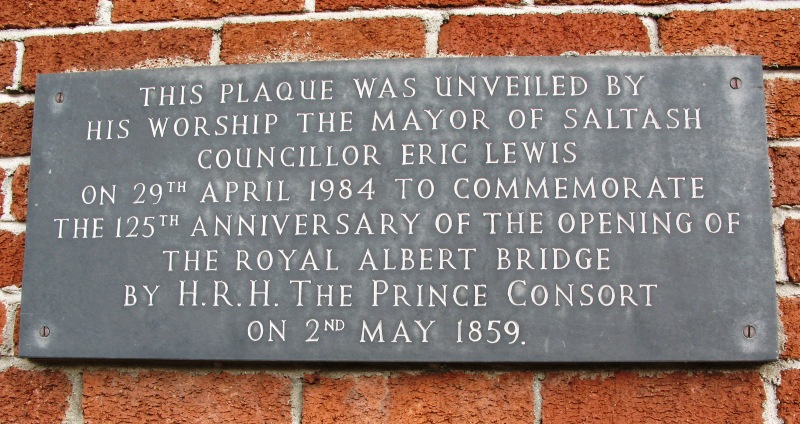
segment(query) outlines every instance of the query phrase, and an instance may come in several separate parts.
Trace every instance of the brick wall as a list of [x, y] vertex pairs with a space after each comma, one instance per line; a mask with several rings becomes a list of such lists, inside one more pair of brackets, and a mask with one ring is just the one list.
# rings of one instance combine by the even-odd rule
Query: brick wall
[[[0, 205], [0, 421], [7, 422], [268, 422], [297, 423], [358, 422], [457, 422], [558, 423], [613, 422], [800, 423], [800, 69], [800, 2], [685, 0], [406, 0], [197, 0], [3, 0], [0, 11]], [[421, 366], [360, 368], [306, 364], [301, 366], [260, 364], [179, 364], [41, 363], [16, 357], [21, 294], [33, 101], [36, 73], [376, 57], [433, 57], [447, 55], [559, 55], [563, 54], [664, 55], [691, 54], [754, 54], [763, 56], [770, 156], [774, 181], [773, 212], [776, 293], [782, 327], [780, 361], [759, 366], [603, 366], [558, 368], [543, 366], [473, 367]]]

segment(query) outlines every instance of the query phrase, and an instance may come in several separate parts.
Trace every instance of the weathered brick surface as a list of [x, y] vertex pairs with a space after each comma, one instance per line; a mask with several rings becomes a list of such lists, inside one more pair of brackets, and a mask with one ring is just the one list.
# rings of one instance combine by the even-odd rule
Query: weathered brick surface
[[318, 0], [315, 5], [317, 11], [334, 10], [345, 10], [352, 8], [375, 9], [389, 7], [456, 7], [479, 6], [501, 6], [506, 4], [513, 5], [519, 5], [521, 0], [414, 0]]
[[12, 199], [11, 212], [15, 219], [21, 222], [26, 222], [28, 199], [28, 191], [30, 168], [28, 165], [20, 165], [14, 173], [12, 183]]
[[681, 3], [724, 3], [732, 1], [730, 0], [722, 0], [718, 1], [712, 0], [538, 0], [536, 4], [563, 5], [588, 5], [592, 4], [605, 5], [635, 4], [640, 5], [659, 5]]
[[762, 405], [765, 395], [760, 377], [756, 371], [731, 373], [690, 373], [681, 372], [657, 374], [653, 376], [639, 375], [632, 372], [620, 372], [613, 375], [586, 376], [573, 373], [549, 373], [542, 383], [543, 423], [590, 423], [623, 422], [650, 423], [677, 422], [712, 423], [756, 423], [762, 420]]
[[779, 302], [781, 320], [786, 338], [785, 344], [781, 353], [781, 357], [785, 358], [800, 359], [800, 298], [781, 298]]
[[775, 79], [765, 81], [766, 106], [768, 129], [768, 136], [773, 138], [796, 137], [800, 137], [800, 81], [785, 79]]
[[6, 231], [0, 231], [0, 287], [13, 286], [21, 286], [22, 282], [22, 275], [25, 241], [25, 233], [16, 234]]
[[530, 423], [533, 418], [533, 373], [508, 373], [495, 376], [489, 375], [458, 373], [441, 374], [403, 375], [393, 377], [390, 382], [391, 404], [388, 422], [423, 423], [431, 422], [432, 417], [444, 417], [443, 422], [483, 422]]
[[357, 422], [392, 423], [466, 422], [529, 423], [533, 421], [532, 373], [509, 373], [493, 375], [452, 372], [443, 374], [376, 376], [347, 376], [339, 378], [317, 377], [306, 379], [303, 403], [303, 422], [322, 423]]
[[0, 29], [15, 28], [28, 28], [62, 26], [70, 26], [90, 23], [96, 20], [96, 9], [98, 4], [98, 0], [3, 0], [0, 10]]
[[0, 156], [22, 156], [30, 154], [32, 132], [33, 114], [33, 104], [27, 104], [22, 106], [18, 106], [14, 104], [0, 104]]
[[800, 204], [800, 148], [770, 148], [769, 154], [772, 164], [775, 189], [775, 196], [772, 202], [773, 206]]
[[144, 371], [136, 373], [127, 373], [111, 370], [84, 372], [83, 411], [86, 423], [129, 422], [194, 422], [235, 423], [240, 424], [274, 422], [291, 422], [291, 382], [288, 378], [261, 374], [249, 374], [235, 375], [227, 373], [196, 375], [186, 372], [164, 371]]
[[200, 62], [208, 63], [213, 31], [205, 29], [167, 29], [155, 31], [135, 31], [69, 35], [53, 37], [32, 37], [25, 40], [25, 57], [23, 68], [22, 84], [27, 89], [34, 89], [36, 74], [74, 71], [120, 69], [138, 67], [162, 67]]
[[115, 0], [112, 18], [113, 22], [128, 22], [215, 18], [233, 15], [264, 15], [276, 13], [301, 12], [304, 7], [304, 0], [208, 0], [181, 1], [167, 0]]
[[342, 21], [308, 21], [253, 24], [227, 25], [223, 28], [222, 37], [221, 59], [227, 63], [251, 63], [284, 60], [314, 60], [371, 57], [415, 57], [424, 55], [425, 31], [423, 21], [415, 18], [380, 18], [378, 19], [358, 19]]
[[787, 219], [784, 223], [784, 242], [786, 247], [787, 259], [787, 267], [789, 279], [793, 282], [800, 283], [800, 220]]
[[572, 51], [582, 54], [616, 50], [645, 52], [650, 50], [647, 32], [640, 19], [633, 15], [593, 14], [534, 15], [511, 16], [454, 16], [442, 26], [439, 37], [440, 52], [445, 54], [487, 56], [518, 55], [556, 55]]
[[741, 54], [762, 55], [764, 66], [800, 66], [800, 10], [755, 11], [751, 10], [718, 10], [705, 12], [693, 12], [683, 11], [671, 13], [658, 20], [659, 29], [663, 50], [667, 53], [690, 53], [696, 50], [716, 46], [728, 47]]
[[783, 419], [784, 424], [800, 424], [800, 370], [786, 370], [781, 373], [781, 383], [777, 391], [779, 402], [778, 408], [779, 412], [779, 417]]
[[64, 419], [68, 405], [68, 399], [72, 390], [69, 380], [62, 372], [54, 371], [26, 371], [13, 368], [0, 373], [0, 421], [7, 423], [60, 423]]
[[0, 90], [10, 86], [13, 84], [13, 72], [16, 65], [16, 45], [12, 42], [0, 42]]
[[306, 384], [303, 391], [303, 414], [302, 421], [320, 424], [327, 423], [354, 422], [383, 422], [387, 418], [388, 406], [390, 400], [387, 377], [382, 375], [374, 376], [347, 376], [339, 378], [319, 377], [306, 377]]

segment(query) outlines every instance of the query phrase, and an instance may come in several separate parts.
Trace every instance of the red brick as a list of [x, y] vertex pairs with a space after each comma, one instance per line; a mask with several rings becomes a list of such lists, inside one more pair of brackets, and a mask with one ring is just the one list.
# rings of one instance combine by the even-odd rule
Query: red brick
[[280, 61], [338, 59], [376, 56], [383, 57], [416, 57], [424, 55], [425, 31], [423, 21], [415, 18], [381, 18], [377, 19], [359, 19], [340, 21], [305, 21], [231, 25], [226, 25], [222, 31], [221, 59], [227, 63], [248, 63], [270, 61]]
[[751, 10], [718, 10], [705, 12], [673, 12], [658, 20], [659, 31], [663, 50], [667, 53], [690, 53], [696, 50], [713, 46], [723, 46], [728, 47], [741, 54], [762, 55], [764, 66], [800, 66], [800, 10], [755, 11]]
[[312, 422], [317, 424], [347, 422], [380, 422], [385, 420], [390, 400], [388, 389], [388, 377], [382, 376], [347, 376], [340, 378], [319, 377], [315, 378], [307, 377], [303, 393], [303, 422]]
[[22, 282], [22, 273], [24, 256], [25, 240], [25, 233], [16, 234], [6, 231], [0, 231], [0, 287], [15, 286], [21, 286]]
[[90, 23], [96, 21], [96, 9], [98, 4], [97, 0], [3, 0], [3, 4], [0, 8], [0, 29], [15, 28], [25, 28], [71, 26]]
[[587, 5], [591, 4], [614, 5], [627, 4], [650, 5], [657, 5], [681, 3], [726, 3], [732, 0], [722, 0], [718, 1], [712, 0], [539, 0], [536, 4], [563, 5]]
[[182, 372], [152, 370], [135, 373], [128, 373], [110, 370], [84, 372], [83, 411], [86, 423], [129, 422], [185, 422], [244, 423], [291, 422], [291, 382], [288, 378], [261, 374], [249, 374], [237, 375], [226, 373], [199, 375]]
[[779, 417], [783, 419], [784, 424], [800, 424], [800, 370], [786, 370], [781, 373], [781, 383], [777, 390], [779, 403], [778, 408]]
[[788, 219], [784, 223], [784, 241], [787, 253], [787, 266], [789, 279], [794, 282], [800, 283], [800, 221]]
[[0, 104], [0, 156], [23, 156], [30, 155], [33, 118], [33, 103], [20, 106], [13, 104]]
[[520, 0], [414, 0], [318, 0], [315, 5], [317, 11], [334, 10], [346, 10], [350, 8], [375, 9], [390, 7], [456, 7], [479, 6], [501, 6], [507, 4], [516, 5], [520, 5]]
[[584, 423], [629, 422], [642, 423], [687, 422], [711, 424], [716, 423], [753, 423], [762, 421], [762, 407], [765, 397], [762, 381], [756, 371], [729, 373], [687, 373], [683, 372], [661, 373], [651, 376], [638, 375], [632, 372], [621, 372], [606, 376], [588, 376], [572, 373], [550, 373], [542, 383], [543, 423]]
[[0, 90], [13, 84], [13, 74], [16, 64], [16, 45], [12, 42], [0, 42]]
[[70, 71], [86, 71], [174, 65], [199, 62], [208, 63], [213, 31], [205, 29], [167, 29], [155, 31], [135, 31], [69, 35], [53, 37], [32, 37], [25, 40], [25, 60], [23, 66], [22, 84], [27, 89], [34, 88], [36, 75], [42, 73], [52, 73]]
[[529, 373], [507, 373], [498, 375], [472, 374], [454, 372], [442, 374], [425, 374], [419, 375], [403, 374], [391, 376], [347, 376], [339, 378], [320, 377], [305, 379], [302, 422], [323, 423], [356, 422], [413, 423], [448, 422], [527, 423], [533, 422], [533, 376]]
[[552, 15], [538, 14], [534, 15], [500, 16], [475, 15], [471, 16], [454, 16], [442, 26], [439, 37], [440, 52], [444, 54], [486, 56], [521, 55], [558, 55], [565, 52], [572, 51], [582, 54], [616, 50], [646, 52], [650, 50], [648, 37], [645, 27], [637, 16], [610, 14], [574, 14]]
[[304, 0], [200, 0], [177, 2], [173, 0], [115, 0], [112, 18], [113, 22], [130, 22], [214, 18], [235, 15], [263, 15], [277, 13], [302, 12], [304, 8]]
[[781, 353], [781, 357], [785, 358], [800, 359], [800, 298], [780, 298], [779, 301], [781, 320], [786, 338], [785, 344]]
[[800, 136], [800, 81], [784, 79], [775, 79], [765, 81], [766, 108], [767, 112], [768, 136], [773, 138], [794, 137]]
[[773, 177], [775, 189], [775, 196], [772, 202], [773, 206], [800, 204], [800, 148], [770, 148], [769, 155], [772, 163]]
[[11, 212], [15, 219], [21, 222], [26, 222], [28, 199], [28, 191], [30, 168], [28, 165], [20, 165], [14, 173], [12, 183], [12, 197]]
[[12, 423], [60, 423], [65, 417], [72, 388], [68, 378], [62, 372], [54, 371], [28, 371], [12, 368], [0, 373], [0, 416], [3, 422]]

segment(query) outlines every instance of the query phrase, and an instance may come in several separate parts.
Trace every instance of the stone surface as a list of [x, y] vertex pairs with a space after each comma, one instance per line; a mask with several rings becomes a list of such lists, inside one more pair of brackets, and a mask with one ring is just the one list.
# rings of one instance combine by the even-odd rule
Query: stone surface
[[220, 58], [227, 63], [254, 63], [270, 61], [295, 61], [375, 57], [419, 57], [424, 54], [425, 30], [423, 22], [415, 18], [377, 18], [336, 21], [306, 21], [227, 25], [223, 28]]
[[321, 377], [306, 378], [303, 403], [303, 422], [322, 423], [356, 422], [389, 423], [467, 422], [496, 423], [529, 423], [533, 421], [533, 377], [531, 373], [511, 373], [489, 374], [450, 372], [439, 374], [406, 374], [365, 376]]
[[304, 1], [300, 0], [199, 0], [178, 2], [171, 0], [115, 0], [112, 19], [115, 22], [161, 21], [195, 19], [214, 18], [239, 15], [265, 15], [278, 13], [301, 12], [304, 8]]
[[7, 322], [7, 309], [4, 303], [0, 302], [0, 344], [1, 346], [4, 341], [4, 332]]
[[30, 155], [33, 118], [33, 103], [20, 106], [13, 104], [0, 104], [0, 156], [8, 157], [15, 156], [23, 156]]
[[608, 375], [589, 375], [567, 372], [548, 373], [542, 384], [543, 423], [607, 423], [611, 418], [613, 422], [659, 423], [664, 422], [689, 422], [713, 424], [761, 422], [765, 395], [759, 374], [755, 371], [726, 373], [693, 373], [679, 372], [642, 375], [632, 372], [620, 372]]
[[20, 165], [14, 173], [12, 180], [12, 199], [11, 212], [15, 219], [21, 222], [25, 222], [27, 216], [28, 194], [28, 190], [30, 171], [30, 167], [27, 165]]
[[786, 340], [781, 353], [781, 358], [800, 359], [800, 298], [779, 298], [779, 304], [780, 314]]
[[[37, 357], [237, 360], [522, 362], [759, 361], [777, 358], [777, 329], [770, 215], [768, 161], [763, 144], [762, 91], [733, 90], [717, 75], [723, 66], [744, 77], [761, 79], [760, 61], [754, 58], [488, 57], [382, 61], [344, 61], [49, 75], [38, 79], [36, 114], [37, 155], [32, 156], [28, 218], [25, 300], [21, 353]], [[641, 89], [648, 95], [625, 103], [658, 107], [689, 103], [715, 118], [702, 127], [670, 132], [638, 127], [635, 131], [601, 131], [597, 128], [566, 130], [556, 114], [577, 107], [612, 105], [601, 86], [609, 72], [647, 75]], [[579, 163], [565, 167], [516, 145], [517, 156], [502, 166], [492, 166], [483, 146], [488, 139], [495, 158], [506, 141], [528, 136], [506, 124], [508, 111], [528, 108], [532, 99], [513, 95], [516, 85], [501, 75], [524, 75], [532, 70], [538, 75], [581, 75], [594, 90], [579, 99], [557, 95], [535, 101], [552, 115], [534, 131], [547, 155], [554, 150], [544, 140], [580, 140]], [[286, 282], [313, 268], [327, 284], [353, 284], [353, 307], [325, 315], [310, 301], [315, 284], [302, 289], [307, 303], [265, 318], [244, 288], [260, 274], [259, 267], [273, 280], [268, 303], [297, 304], [296, 293]], [[161, 290], [152, 309], [144, 303], [142, 283], [188, 279], [165, 254], [180, 246], [214, 249], [223, 264], [249, 250], [250, 264], [198, 270], [197, 308], [184, 308], [180, 290]], [[435, 130], [377, 129], [372, 117], [387, 106], [397, 111], [390, 126], [404, 126], [400, 112], [435, 107], [486, 112], [488, 127], [461, 131], [455, 113]], [[279, 110], [283, 125], [273, 125], [269, 134], [213, 133], [185, 137], [177, 117], [249, 116]], [[327, 146], [355, 151], [372, 146], [382, 162], [323, 168], [281, 163], [283, 153]], [[463, 164], [404, 166], [405, 147], [456, 139], [466, 146]], [[280, 180], [293, 201], [265, 209], [266, 183], [257, 188], [261, 201], [235, 195], [226, 201], [220, 187], [254, 178], [269, 166], [269, 176]], [[485, 281], [488, 303], [479, 317], [452, 302], [425, 298], [463, 296], [482, 287], [422, 286], [432, 274], [440, 281]], [[502, 264], [497, 250], [521, 245], [569, 248], [554, 252], [572, 263], [541, 276], [541, 256], [552, 265], [553, 249], [534, 250], [529, 264]], [[319, 107], [353, 113], [353, 131], [306, 130], [300, 117]], [[651, 216], [626, 218], [630, 226], [600, 223], [598, 212], [655, 207], [660, 211], [679, 209], [692, 214], [692, 235], [682, 220], [659, 211], [660, 230]], [[520, 234], [504, 221], [491, 225], [487, 210], [501, 217], [529, 208], [533, 201], [546, 218], [541, 235]], [[203, 87], [203, 102], [183, 107], [155, 107], [159, 87], [180, 87], [190, 81]], [[709, 237], [699, 226], [709, 209], [737, 211], [749, 219], [733, 233]], [[433, 304], [394, 308], [387, 293], [374, 308], [370, 288], [379, 277], [407, 289], [410, 302]], [[87, 122], [130, 121], [132, 137], [87, 141]], [[405, 176], [441, 182], [436, 199], [403, 198], [397, 179]], [[188, 182], [186, 195], [164, 195], [157, 206], [147, 197], [135, 204], [143, 182]], [[585, 233], [558, 224], [566, 195], [571, 211], [595, 212]], [[310, 320], [342, 319], [342, 331], [325, 337], [309, 351]], [[446, 211], [473, 216], [469, 230], [455, 238], [435, 222]], [[81, 196], [85, 187], [114, 183], [119, 189], [117, 203], [102, 206]], [[308, 195], [310, 183], [325, 178], [353, 185], [328, 201]], [[266, 265], [254, 242], [298, 253], [288, 266]], [[395, 211], [421, 211], [417, 231], [377, 229], [378, 221], [403, 221]], [[407, 246], [448, 248], [454, 262], [416, 255], [419, 266], [409, 264]], [[231, 168], [212, 169], [213, 148], [246, 147]], [[662, 199], [647, 200], [647, 187], [674, 174], [679, 163], [684, 188], [663, 187]], [[475, 96], [441, 95], [442, 74], [450, 81], [476, 81]], [[257, 326], [269, 317], [287, 331], [282, 343], [267, 343]], [[631, 195], [600, 184], [600, 177], [618, 176], [623, 165], [627, 182], [640, 188]], [[399, 94], [381, 100], [383, 80], [375, 83], [370, 100], [355, 81], [371, 81], [389, 77]], [[705, 176], [703, 197], [687, 203], [678, 193], [690, 190], [689, 175]], [[310, 81], [331, 83], [331, 101], [309, 101]], [[104, 240], [68, 217], [104, 218]], [[222, 309], [207, 287], [218, 280], [232, 288]], [[119, 293], [137, 283], [140, 303], [122, 308]], [[51, 322], [63, 323], [55, 337], [42, 344], [35, 331]], [[743, 344], [739, 319], [745, 315], [760, 333]], [[329, 249], [339, 271], [327, 276], [319, 248]], [[168, 210], [185, 223], [181, 232], [158, 222]], [[155, 116], [174, 119], [162, 138], [151, 126]], [[404, 335], [432, 321], [432, 332], [410, 333], [407, 349], [395, 348]], [[610, 269], [598, 264], [603, 256], [577, 246], [608, 248]], [[248, 100], [219, 90], [239, 86]], [[552, 334], [560, 334], [559, 344], [538, 343]], [[481, 248], [470, 260], [457, 252]], [[495, 75], [496, 89], [478, 75]], [[52, 101], [61, 90], [67, 91], [65, 103]], [[314, 265], [299, 257], [317, 251]], [[352, 231], [331, 224], [341, 218]], [[314, 229], [303, 227], [313, 213]], [[241, 164], [250, 151], [252, 165]], [[228, 215], [233, 232], [223, 228]], [[703, 322], [685, 329], [684, 322]], [[251, 97], [263, 91], [263, 102]]]
[[13, 84], [13, 74], [16, 64], [16, 45], [12, 42], [0, 42], [0, 91]]
[[13, 286], [21, 286], [25, 244], [25, 233], [16, 234], [6, 231], [0, 231], [0, 287]]
[[72, 390], [71, 384], [65, 374], [59, 371], [22, 370], [15, 368], [11, 368], [0, 373], [0, 416], [3, 422], [12, 423], [60, 423], [64, 419], [68, 406], [68, 399]]
[[800, 136], [800, 81], [780, 78], [765, 81], [766, 108], [768, 125], [768, 136], [772, 138], [777, 138], [796, 137]]
[[568, 14], [559, 15], [546, 15], [542, 14], [509, 16], [495, 15], [453, 16], [442, 26], [439, 37], [439, 50], [442, 54], [488, 56], [520, 55], [559, 55], [566, 52], [576, 52], [580, 54], [586, 54], [604, 51], [625, 51], [646, 52], [650, 50], [647, 32], [640, 19], [633, 15], [597, 14]]
[[[0, 185], [5, 182], [6, 177], [6, 173], [4, 169], [0, 169]], [[0, 191], [0, 205], [4, 204], [5, 197], [5, 193], [2, 191]]]
[[69, 26], [93, 23], [96, 19], [96, 9], [98, 4], [97, 0], [4, 0], [0, 10], [0, 29], [15, 28], [27, 28]]
[[233, 374], [226, 372], [197, 375], [189, 372], [155, 370], [135, 372], [128, 372], [113, 370], [84, 371], [83, 400], [83, 411], [86, 423], [129, 422], [150, 422], [163, 421], [231, 423], [240, 424], [274, 422], [291, 422], [291, 382], [289, 378], [262, 374]]
[[27, 38], [25, 42], [25, 59], [23, 69], [22, 85], [28, 90], [34, 89], [36, 75], [42, 73], [57, 73], [61, 72], [178, 66], [208, 63], [213, 31], [205, 29], [163, 29], [165, 30], [112, 32], [89, 34], [66, 35], [53, 37], [43, 36]]
[[773, 173], [773, 179], [775, 188], [772, 206], [800, 204], [800, 148], [782, 147], [774, 147], [769, 150]]
[[688, 53], [721, 47], [731, 49], [739, 54], [762, 55], [764, 66], [800, 66], [800, 10], [755, 11], [751, 10], [718, 10], [705, 12], [683, 11], [673, 12], [659, 19], [658, 24], [663, 49], [666, 54]]

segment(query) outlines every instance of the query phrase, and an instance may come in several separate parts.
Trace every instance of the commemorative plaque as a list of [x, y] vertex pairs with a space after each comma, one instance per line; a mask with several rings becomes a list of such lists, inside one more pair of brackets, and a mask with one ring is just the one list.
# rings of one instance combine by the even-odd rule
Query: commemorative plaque
[[114, 358], [269, 361], [539, 362], [767, 361], [778, 357], [767, 152], [761, 62], [756, 57], [584, 58], [539, 58], [519, 57], [327, 62], [43, 75], [37, 81], [20, 341], [21, 355], [36, 358]]

